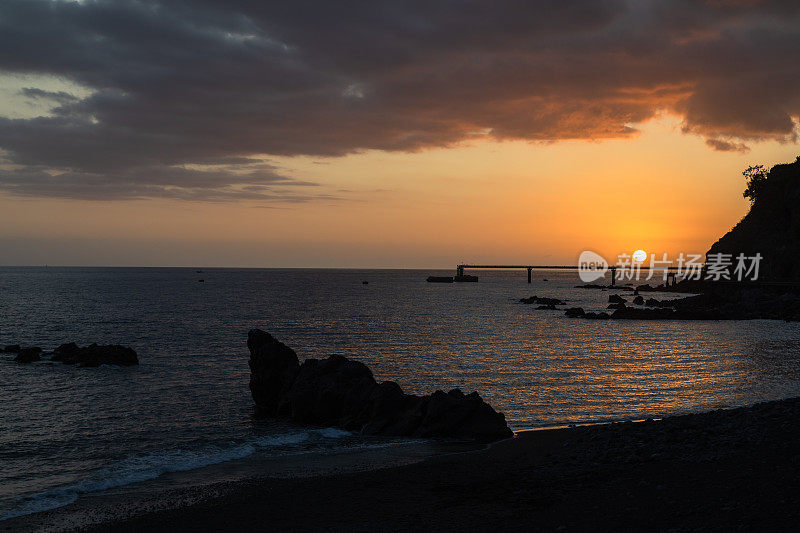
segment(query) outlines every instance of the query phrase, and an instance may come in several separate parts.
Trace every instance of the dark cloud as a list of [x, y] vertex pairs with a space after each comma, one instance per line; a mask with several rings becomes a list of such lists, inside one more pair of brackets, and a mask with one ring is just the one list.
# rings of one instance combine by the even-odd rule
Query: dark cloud
[[29, 166], [12, 170], [0, 171], [0, 188], [18, 195], [90, 200], [117, 200], [121, 199], [164, 198], [199, 201], [254, 200], [275, 200], [291, 202], [303, 202], [315, 199], [336, 199], [330, 195], [319, 193], [297, 194], [297, 188], [317, 187], [316, 183], [291, 179], [281, 175], [266, 165], [261, 164], [244, 171], [239, 171], [230, 167], [208, 170], [166, 166], [138, 167], [102, 173], [68, 171], [60, 172], [46, 168]]
[[714, 150], [726, 152], [736, 152], [745, 153], [750, 151], [749, 147], [743, 143], [738, 143], [717, 139], [707, 139], [705, 144]]
[[[254, 165], [255, 154], [336, 156], [366, 149], [410, 151], [448, 145], [477, 136], [536, 141], [617, 138], [634, 134], [633, 125], [664, 111], [681, 115], [685, 133], [704, 136], [712, 149], [746, 149], [744, 143], [756, 140], [794, 141], [800, 106], [800, 3], [795, 1], [719, 0], [578, 0], [567, 2], [509, 0], [490, 3], [476, 0], [254, 2], [242, 0], [137, 0], [68, 2], [43, 0], [4, 0], [0, 7], [0, 71], [61, 76], [92, 91], [84, 99], [35, 87], [23, 90], [28, 97], [53, 101], [51, 116], [28, 119], [0, 119], [0, 146], [15, 169], [0, 176], [0, 188], [19, 194], [112, 198], [161, 196], [225, 200], [254, 194], [289, 195], [299, 183], [283, 178], [283, 193], [249, 190], [262, 185], [248, 180], [273, 179], [280, 173], [247, 177], [247, 171], [236, 167]], [[179, 170], [191, 164], [226, 166], [212, 170]]]

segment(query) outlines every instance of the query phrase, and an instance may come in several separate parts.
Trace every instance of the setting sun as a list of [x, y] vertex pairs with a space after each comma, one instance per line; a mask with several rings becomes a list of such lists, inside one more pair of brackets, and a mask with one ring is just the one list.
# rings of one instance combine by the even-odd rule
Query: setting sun
[[635, 251], [632, 255], [633, 260], [638, 263], [640, 263], [644, 262], [647, 258], [647, 253], [643, 250], [640, 249]]

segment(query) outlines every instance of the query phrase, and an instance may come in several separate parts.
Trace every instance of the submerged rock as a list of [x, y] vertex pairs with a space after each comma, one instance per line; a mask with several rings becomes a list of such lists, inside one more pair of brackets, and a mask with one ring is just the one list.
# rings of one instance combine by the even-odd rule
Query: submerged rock
[[608, 301], [611, 304], [624, 304], [628, 301], [618, 295], [614, 294], [609, 296]]
[[323, 360], [309, 359], [300, 364], [294, 351], [264, 331], [253, 328], [248, 334], [249, 364], [251, 371], [250, 387], [258, 416], [287, 418], [304, 423], [335, 426], [372, 435], [423, 437], [455, 437], [489, 442], [513, 436], [502, 413], [498, 413], [475, 392], [466, 395], [457, 388], [447, 393], [439, 391], [427, 396], [406, 395], [397, 383], [387, 381], [378, 384], [367, 365], [338, 355], [333, 355]]

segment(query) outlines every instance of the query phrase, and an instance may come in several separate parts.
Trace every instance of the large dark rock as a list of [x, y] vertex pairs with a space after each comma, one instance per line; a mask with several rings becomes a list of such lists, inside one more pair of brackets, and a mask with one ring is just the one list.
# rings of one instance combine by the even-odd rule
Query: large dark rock
[[276, 416], [280, 399], [293, 382], [300, 365], [296, 353], [266, 332], [254, 329], [249, 332], [248, 339], [248, 348], [250, 352], [249, 366], [251, 371], [251, 375], [249, 385], [258, 413], [267, 416]]
[[94, 344], [84, 347], [80, 347], [73, 343], [69, 343], [61, 345], [53, 351], [52, 361], [60, 362], [71, 365], [73, 364], [85, 367], [95, 367], [106, 364], [108, 365], [127, 366], [138, 365], [139, 363], [137, 354], [133, 349], [119, 345], [100, 345]]
[[29, 347], [27, 348], [22, 348], [17, 351], [17, 355], [15, 356], [14, 361], [22, 363], [29, 363], [41, 360], [40, 356], [42, 351], [40, 347]]
[[282, 417], [304, 423], [336, 426], [370, 435], [465, 438], [489, 442], [509, 437], [513, 434], [506, 424], [503, 414], [498, 413], [474, 392], [466, 395], [456, 388], [448, 392], [438, 391], [428, 397], [405, 394], [397, 383], [391, 382], [377, 383], [367, 365], [336, 354], [323, 360], [309, 359], [299, 364], [296, 353], [264, 331], [253, 329], [248, 334], [249, 364], [251, 371], [250, 387], [256, 406], [256, 413], [261, 416]]

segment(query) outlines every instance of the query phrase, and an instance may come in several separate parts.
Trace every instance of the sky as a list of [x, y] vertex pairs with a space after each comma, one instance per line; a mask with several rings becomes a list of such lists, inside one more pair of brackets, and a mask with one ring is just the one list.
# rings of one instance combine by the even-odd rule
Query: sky
[[451, 268], [459, 262], [573, 264], [584, 249], [611, 257], [638, 249], [661, 254], [702, 253], [748, 211], [741, 171], [749, 165], [791, 162], [798, 156], [797, 125], [800, 120], [800, 3], [786, 0], [652, 0], [496, 1], [248, 2], [236, 0], [104, 1], [3, 0], [0, 4], [0, 248], [1, 265], [34, 265]]

